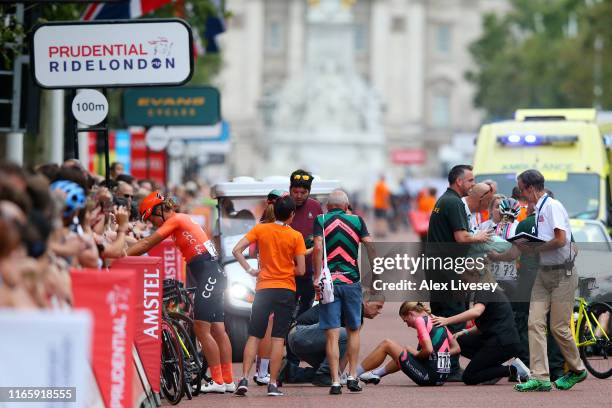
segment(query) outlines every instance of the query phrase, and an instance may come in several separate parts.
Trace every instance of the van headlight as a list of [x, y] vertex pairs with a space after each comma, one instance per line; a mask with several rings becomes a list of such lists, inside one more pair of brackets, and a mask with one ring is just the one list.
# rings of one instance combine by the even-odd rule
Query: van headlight
[[241, 300], [245, 301], [252, 302], [254, 297], [252, 291], [244, 285], [240, 283], [235, 283], [230, 287], [229, 294], [232, 299]]

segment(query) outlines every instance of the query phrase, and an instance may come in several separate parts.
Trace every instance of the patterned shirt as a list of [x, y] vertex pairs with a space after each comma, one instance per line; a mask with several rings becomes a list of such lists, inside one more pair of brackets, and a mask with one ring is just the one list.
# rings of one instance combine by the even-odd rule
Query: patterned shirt
[[315, 237], [323, 237], [323, 232], [325, 235], [325, 242], [327, 254], [327, 261], [332, 277], [334, 285], [343, 284], [352, 284], [360, 281], [360, 276], [358, 264], [358, 257], [359, 245], [363, 238], [370, 236], [364, 221], [360, 216], [346, 214], [342, 209], [332, 209], [327, 214], [319, 215], [315, 220], [313, 233]]

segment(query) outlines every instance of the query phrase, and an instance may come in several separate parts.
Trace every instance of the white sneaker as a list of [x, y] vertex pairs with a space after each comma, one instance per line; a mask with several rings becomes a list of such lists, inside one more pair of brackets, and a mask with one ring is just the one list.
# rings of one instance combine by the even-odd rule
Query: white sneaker
[[225, 383], [225, 392], [228, 393], [234, 393], [236, 390], [236, 386], [234, 382], [230, 383]]
[[346, 373], [342, 373], [342, 375], [340, 377], [340, 384], [345, 386], [347, 384], [348, 374]]
[[530, 370], [519, 358], [515, 358], [512, 362], [513, 363], [510, 364], [516, 368], [519, 379], [525, 378], [529, 378], [531, 374]]
[[202, 381], [202, 387], [201, 392], [204, 393], [217, 393], [224, 394], [226, 391], [226, 385], [224, 384], [219, 384], [213, 381], [207, 382]]
[[359, 377], [358, 375], [359, 380], [367, 384], [373, 384], [377, 385], [380, 382], [381, 378], [377, 375], [373, 374], [372, 371], [362, 373]]
[[264, 375], [266, 376], [260, 377], [258, 373], [253, 379], [256, 383], [257, 385], [261, 386], [268, 385], [270, 382], [270, 375], [268, 374]]

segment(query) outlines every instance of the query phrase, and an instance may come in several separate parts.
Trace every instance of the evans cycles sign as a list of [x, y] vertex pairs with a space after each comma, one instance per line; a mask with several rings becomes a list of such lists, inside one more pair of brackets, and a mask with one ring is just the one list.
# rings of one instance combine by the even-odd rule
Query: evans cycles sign
[[153, 88], [146, 88], [125, 90], [123, 94], [123, 115], [125, 122], [128, 126], [186, 126], [215, 125], [221, 121], [220, 94], [216, 88], [208, 87]]
[[193, 42], [191, 29], [187, 23], [178, 19], [164, 20], [110, 21], [42, 24], [35, 28], [31, 37], [32, 55], [34, 59], [32, 65], [33, 75], [38, 85], [45, 88], [68, 88], [137, 86], [156, 85], [181, 85], [189, 80], [193, 72]]

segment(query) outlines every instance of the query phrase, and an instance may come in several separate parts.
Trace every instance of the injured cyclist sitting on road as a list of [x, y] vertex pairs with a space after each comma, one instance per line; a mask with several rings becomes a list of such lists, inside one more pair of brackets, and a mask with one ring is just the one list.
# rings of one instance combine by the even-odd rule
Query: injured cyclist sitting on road
[[[406, 301], [400, 306], [399, 315], [408, 327], [412, 327], [417, 331], [418, 345], [416, 349], [410, 346], [403, 346], [389, 339], [383, 340], [363, 361], [357, 370], [360, 380], [366, 383], [378, 384], [383, 376], [402, 370], [412, 381], [421, 386], [438, 386], [444, 384], [450, 372], [451, 364], [450, 357], [459, 353], [459, 346], [448, 329], [440, 327], [434, 327], [430, 309], [421, 302], [412, 302]], [[385, 366], [383, 364], [387, 356], [392, 358]]]

